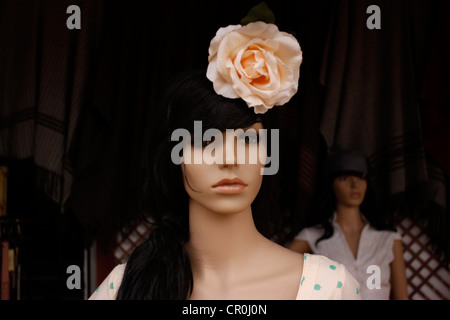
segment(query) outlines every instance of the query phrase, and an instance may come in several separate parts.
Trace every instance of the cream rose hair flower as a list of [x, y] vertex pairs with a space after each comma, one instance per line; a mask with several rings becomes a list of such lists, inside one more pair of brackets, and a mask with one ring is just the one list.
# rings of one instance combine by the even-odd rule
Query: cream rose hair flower
[[239, 25], [232, 25], [218, 30], [209, 47], [209, 63], [207, 71], [207, 78], [212, 81], [216, 93], [228, 98], [242, 98], [250, 107], [254, 107], [255, 113], [264, 113], [275, 105], [279, 106], [288, 102], [297, 91], [302, 57], [301, 47], [295, 37], [288, 33], [279, 31], [276, 25], [258, 21], [243, 26]]

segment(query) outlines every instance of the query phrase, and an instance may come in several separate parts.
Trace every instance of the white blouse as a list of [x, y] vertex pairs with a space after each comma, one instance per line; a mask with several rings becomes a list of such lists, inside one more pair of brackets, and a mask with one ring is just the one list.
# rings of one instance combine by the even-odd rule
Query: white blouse
[[367, 223], [361, 233], [357, 251], [357, 257], [355, 258], [347, 242], [344, 234], [339, 225], [335, 222], [336, 216], [335, 214], [332, 225], [334, 229], [333, 235], [329, 238], [321, 241], [316, 245], [316, 240], [322, 236], [324, 231], [321, 226], [312, 227], [303, 229], [294, 239], [307, 241], [313, 253], [322, 255], [334, 260], [343, 264], [352, 275], [361, 284], [361, 298], [368, 300], [388, 300], [390, 297], [390, 264], [393, 260], [394, 256], [393, 251], [393, 244], [394, 240], [401, 240], [401, 235], [397, 232], [384, 230], [380, 231], [375, 229]]

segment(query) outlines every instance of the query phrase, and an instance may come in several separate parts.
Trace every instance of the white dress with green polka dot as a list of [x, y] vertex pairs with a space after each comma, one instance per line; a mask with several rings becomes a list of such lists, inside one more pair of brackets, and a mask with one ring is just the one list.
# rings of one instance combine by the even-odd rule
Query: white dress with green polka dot
[[300, 286], [296, 300], [360, 300], [360, 285], [346, 269], [343, 265], [324, 256], [311, 254], [304, 254], [304, 263]]
[[[337, 262], [320, 255], [304, 254], [304, 265], [298, 292], [296, 299], [299, 300], [360, 300], [360, 285], [351, 275], [342, 264], [337, 263]], [[120, 286], [125, 268], [125, 264], [117, 265], [91, 296], [88, 300], [115, 300]]]

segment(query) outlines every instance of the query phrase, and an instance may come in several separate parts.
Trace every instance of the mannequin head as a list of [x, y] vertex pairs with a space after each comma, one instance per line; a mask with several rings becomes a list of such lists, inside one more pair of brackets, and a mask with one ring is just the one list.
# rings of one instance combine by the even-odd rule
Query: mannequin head
[[334, 211], [338, 207], [358, 207], [362, 205], [366, 195], [367, 187], [367, 183], [366, 179], [368, 171], [367, 159], [357, 151], [344, 151], [339, 150], [329, 154], [325, 162], [324, 174], [325, 178], [325, 186], [328, 190], [332, 189], [333, 209]]
[[358, 207], [362, 204], [366, 194], [367, 188], [367, 182], [364, 175], [352, 174], [341, 174], [335, 178], [332, 185], [336, 201], [336, 207], [340, 206], [347, 207]]
[[[189, 198], [189, 202], [196, 202], [212, 212], [219, 214], [231, 214], [241, 212], [250, 207], [259, 192], [262, 182], [261, 168], [265, 165], [258, 160], [256, 163], [250, 163], [248, 155], [251, 153], [257, 154], [260, 148], [265, 148], [258, 133], [262, 126], [261, 122], [257, 122], [241, 131], [231, 132], [231, 134], [221, 133], [221, 137], [217, 137], [215, 141], [221, 141], [217, 149], [211, 156], [212, 158], [221, 157], [221, 159], [210, 159], [213, 164], [202, 163], [196, 164], [192, 161], [181, 164], [184, 186]], [[198, 149], [205, 149], [205, 145], [197, 146], [191, 143], [191, 156]], [[238, 149], [241, 144], [246, 154], [240, 154]], [[237, 158], [242, 156], [246, 157], [245, 161], [240, 162]], [[247, 131], [252, 134], [246, 135]]]
[[[246, 153], [256, 149], [264, 151], [264, 146], [270, 151], [271, 144], [270, 139], [264, 142], [264, 135], [241, 137], [238, 129], [242, 129], [246, 133], [252, 131], [258, 133], [258, 129], [270, 130], [272, 121], [269, 114], [257, 114], [241, 99], [228, 99], [216, 94], [211, 83], [205, 76], [204, 70], [186, 72], [174, 78], [164, 96], [162, 103], [165, 109], [162, 119], [159, 123], [160, 129], [156, 131], [159, 135], [153, 137], [155, 147], [152, 155], [146, 195], [151, 218], [155, 225], [168, 223], [178, 225], [183, 229], [177, 232], [178, 236], [182, 234], [182, 242], [189, 239], [188, 229], [189, 225], [188, 210], [189, 201], [195, 201], [214, 212], [221, 214], [231, 214], [252, 206], [255, 223], [262, 234], [271, 237], [273, 220], [271, 216], [278, 213], [270, 196], [276, 194], [271, 190], [277, 187], [276, 176], [264, 176], [264, 184], [261, 172], [264, 160], [259, 158], [256, 163], [236, 163], [239, 152], [227, 153], [226, 146], [233, 142], [235, 149], [243, 145]], [[178, 163], [172, 161], [172, 151], [181, 142], [172, 140], [172, 133], [179, 128], [186, 129], [191, 136], [190, 154], [193, 158], [195, 149], [204, 149], [210, 146], [206, 140], [201, 146], [195, 144], [195, 121], [201, 121], [202, 134], [210, 129], [216, 129], [220, 132], [223, 143], [223, 150], [217, 147], [216, 151], [222, 151], [223, 161], [217, 161], [212, 164], [185, 161], [187, 156], [182, 148], [180, 156], [183, 160]], [[240, 178], [247, 186], [241, 193], [225, 193], [212, 187], [224, 178]], [[234, 140], [227, 136], [226, 129], [235, 129]], [[211, 156], [220, 158], [220, 152], [214, 152]]]

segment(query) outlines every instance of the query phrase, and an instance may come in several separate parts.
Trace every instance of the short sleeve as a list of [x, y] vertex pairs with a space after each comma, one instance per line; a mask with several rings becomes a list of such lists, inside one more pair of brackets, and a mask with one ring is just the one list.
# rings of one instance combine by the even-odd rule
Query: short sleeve
[[387, 264], [390, 264], [393, 260], [394, 258], [393, 245], [396, 240], [402, 241], [402, 236], [400, 232], [396, 231], [382, 231], [378, 233], [377, 233], [379, 238], [378, 239], [379, 244], [380, 242], [380, 247], [377, 251], [378, 260], [383, 261]]
[[361, 300], [360, 288], [360, 284], [354, 278], [345, 267], [344, 265], [340, 265], [341, 267], [339, 278], [337, 286], [340, 290], [337, 291], [340, 296], [338, 299], [343, 300]]
[[308, 232], [308, 228], [306, 228], [302, 230], [295, 236], [296, 241], [297, 240], [303, 240], [309, 242]]
[[89, 298], [89, 300], [115, 300], [117, 295], [118, 290], [120, 286], [123, 276], [126, 264], [121, 264], [116, 266], [104, 280], [100, 285]]
[[395, 231], [394, 234], [393, 238], [394, 242], [395, 240], [399, 240], [402, 241], [402, 235], [399, 231]]
[[304, 254], [304, 260], [303, 271], [299, 291], [297, 296], [297, 300], [361, 300], [360, 293], [360, 285], [346, 269], [344, 265], [339, 263], [324, 256], [311, 254]]
[[315, 252], [317, 251], [316, 241], [321, 237], [323, 233], [323, 229], [318, 226], [314, 226], [316, 227], [310, 227], [302, 229], [295, 237], [294, 239], [299, 240], [306, 241], [309, 245], [312, 251]]

